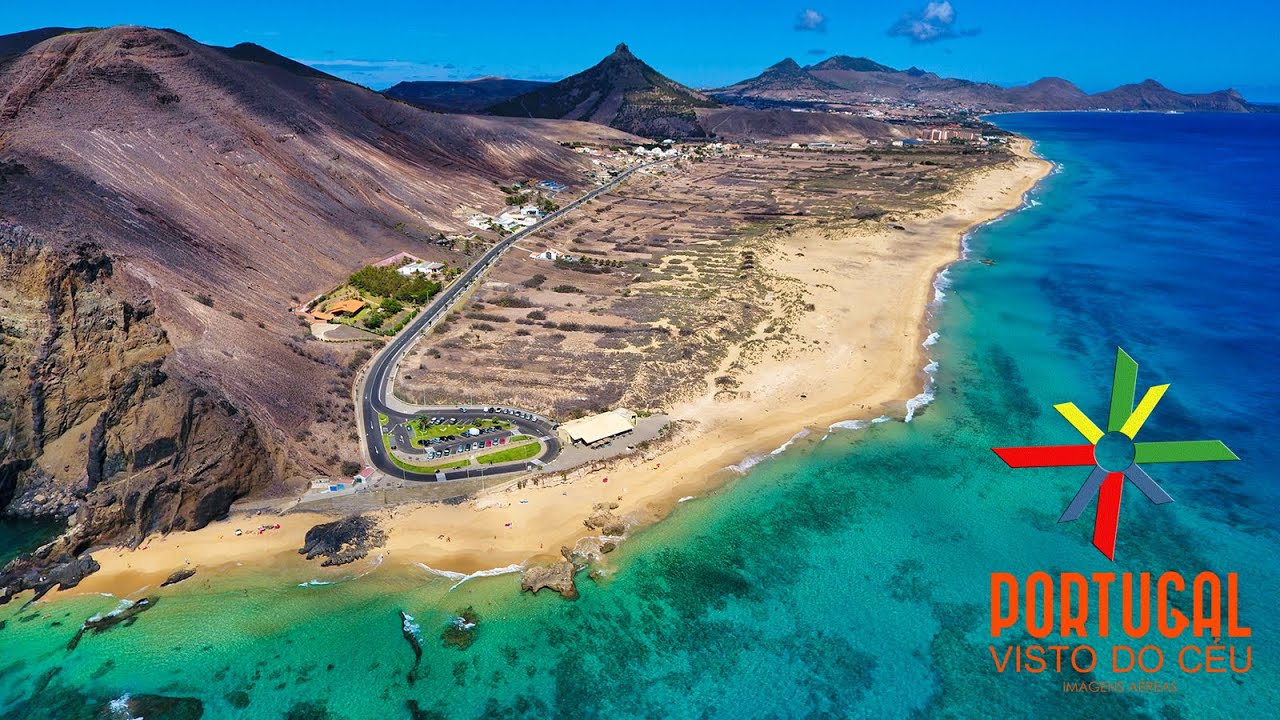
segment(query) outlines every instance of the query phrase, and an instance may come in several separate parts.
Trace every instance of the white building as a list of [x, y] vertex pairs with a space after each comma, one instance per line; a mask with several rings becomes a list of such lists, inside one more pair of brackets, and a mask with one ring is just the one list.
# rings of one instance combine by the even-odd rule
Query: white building
[[421, 261], [407, 264], [397, 269], [398, 273], [407, 277], [418, 273], [426, 275], [434, 274], [444, 268], [444, 264], [438, 262]]

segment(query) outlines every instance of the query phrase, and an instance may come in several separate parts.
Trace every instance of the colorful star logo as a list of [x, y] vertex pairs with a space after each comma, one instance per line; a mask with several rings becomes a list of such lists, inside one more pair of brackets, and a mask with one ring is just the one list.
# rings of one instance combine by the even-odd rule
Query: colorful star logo
[[1012, 468], [1040, 467], [1094, 466], [1091, 473], [1060, 518], [1059, 523], [1077, 520], [1095, 494], [1099, 495], [1092, 542], [1108, 559], [1113, 561], [1122, 491], [1127, 478], [1154, 504], [1164, 504], [1174, 501], [1138, 464], [1238, 460], [1237, 456], [1219, 440], [1157, 442], [1134, 442], [1135, 437], [1168, 389], [1168, 384], [1151, 386], [1138, 404], [1134, 406], [1138, 365], [1124, 350], [1118, 348], [1113, 381], [1107, 431], [1103, 432], [1072, 402], [1053, 406], [1090, 444], [1079, 445], [993, 448], [994, 452]]

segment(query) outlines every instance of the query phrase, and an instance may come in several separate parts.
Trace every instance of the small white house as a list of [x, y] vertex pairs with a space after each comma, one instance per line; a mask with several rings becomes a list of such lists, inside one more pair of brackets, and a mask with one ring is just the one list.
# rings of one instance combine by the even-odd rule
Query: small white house
[[438, 262], [420, 261], [401, 266], [397, 271], [402, 275], [408, 277], [417, 274], [430, 275], [438, 272], [444, 268], [444, 264]]
[[553, 262], [560, 259], [563, 255], [553, 250], [549, 249], [539, 253], [533, 253], [529, 256], [536, 260], [552, 261]]

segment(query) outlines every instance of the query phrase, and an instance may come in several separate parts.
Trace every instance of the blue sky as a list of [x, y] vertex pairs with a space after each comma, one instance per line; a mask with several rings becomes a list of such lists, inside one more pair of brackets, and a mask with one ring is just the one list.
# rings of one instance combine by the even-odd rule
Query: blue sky
[[788, 55], [805, 65], [832, 54], [861, 55], [898, 67], [917, 66], [947, 75], [1011, 85], [1050, 75], [1066, 77], [1090, 92], [1153, 77], [1177, 90], [1195, 92], [1234, 86], [1251, 99], [1280, 101], [1280, 51], [1275, 40], [1280, 23], [1280, 3], [1236, 0], [1211, 3], [1062, 0], [1029, 3], [991, 0], [903, 0], [855, 2], [753, 0], [615, 4], [602, 2], [409, 2], [394, 0], [372, 3], [314, 1], [305, 3], [226, 0], [217, 3], [62, 1], [54, 3], [13, 2], [0, 15], [0, 34], [45, 26], [133, 24], [175, 28], [205, 43], [228, 45], [247, 40], [377, 89], [401, 79], [448, 79], [493, 75], [554, 80], [589, 66], [622, 42], [660, 71], [697, 88], [740, 81]]

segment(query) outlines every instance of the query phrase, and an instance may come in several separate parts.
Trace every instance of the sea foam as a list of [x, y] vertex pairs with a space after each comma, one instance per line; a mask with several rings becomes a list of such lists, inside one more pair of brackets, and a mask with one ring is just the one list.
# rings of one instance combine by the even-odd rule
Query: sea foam
[[456, 581], [448, 590], [452, 590], [469, 580], [478, 577], [489, 577], [520, 572], [525, 568], [522, 564], [517, 564], [477, 571], [469, 574], [433, 568], [420, 562], [415, 564], [430, 573]]

